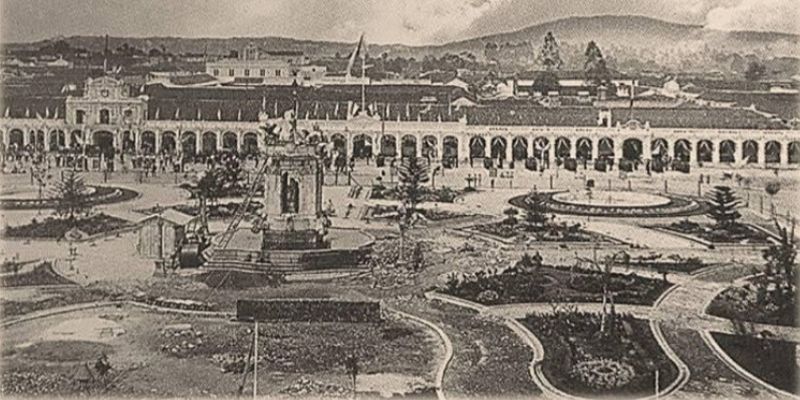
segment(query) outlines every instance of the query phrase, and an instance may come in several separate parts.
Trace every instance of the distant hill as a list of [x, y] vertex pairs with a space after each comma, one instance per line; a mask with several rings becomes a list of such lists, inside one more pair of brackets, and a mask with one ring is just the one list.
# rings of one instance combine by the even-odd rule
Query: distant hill
[[[597, 42], [612, 66], [624, 71], [659, 70], [693, 72], [742, 72], [748, 60], [768, 61], [779, 58], [778, 72], [792, 74], [800, 73], [800, 35], [770, 32], [729, 32], [709, 30], [700, 26], [677, 24], [640, 16], [595, 16], [591, 17], [573, 17], [534, 25], [523, 29], [434, 46], [371, 45], [368, 50], [373, 57], [386, 52], [391, 57], [414, 57], [419, 60], [426, 55], [469, 52], [485, 61], [487, 55], [499, 62], [501, 66], [516, 69], [534, 68], [536, 55], [546, 32], [552, 31], [561, 45], [565, 68], [582, 68], [584, 48], [591, 39]], [[302, 50], [311, 58], [330, 57], [337, 53], [346, 58], [355, 43], [301, 40], [279, 37], [243, 38], [187, 38], [169, 37], [129, 38], [111, 37], [110, 44], [113, 49], [124, 43], [146, 50], [163, 47], [173, 53], [192, 53], [227, 54], [231, 50], [239, 50], [252, 41], [265, 49]], [[104, 37], [75, 36], [65, 38], [70, 44], [100, 52], [104, 45]], [[43, 42], [6, 44], [8, 48], [42, 46]], [[487, 54], [485, 50], [487, 42], [498, 45], [496, 52]]]

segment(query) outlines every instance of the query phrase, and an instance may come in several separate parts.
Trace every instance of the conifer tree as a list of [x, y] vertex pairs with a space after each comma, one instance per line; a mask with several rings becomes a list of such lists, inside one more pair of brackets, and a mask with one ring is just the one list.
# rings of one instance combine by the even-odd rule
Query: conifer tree
[[724, 186], [715, 186], [713, 191], [709, 193], [708, 203], [709, 209], [706, 215], [715, 221], [717, 228], [728, 229], [735, 225], [737, 220], [742, 216], [736, 209], [741, 203], [730, 187]]

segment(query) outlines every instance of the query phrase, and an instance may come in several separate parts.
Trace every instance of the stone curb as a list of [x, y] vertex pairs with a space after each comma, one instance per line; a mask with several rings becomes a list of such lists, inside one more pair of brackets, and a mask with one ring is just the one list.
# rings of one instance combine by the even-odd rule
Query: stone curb
[[444, 345], [445, 349], [445, 355], [440, 365], [436, 375], [435, 382], [436, 393], [438, 400], [446, 400], [446, 398], [443, 387], [443, 382], [445, 373], [453, 357], [454, 352], [452, 342], [444, 331], [432, 322], [410, 314], [395, 309], [387, 308], [391, 311], [403, 317], [424, 325], [433, 330], [437, 334]]

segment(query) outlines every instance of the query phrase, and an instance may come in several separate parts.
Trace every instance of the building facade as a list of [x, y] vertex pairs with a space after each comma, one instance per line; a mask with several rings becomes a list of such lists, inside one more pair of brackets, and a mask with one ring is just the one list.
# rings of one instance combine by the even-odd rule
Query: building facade
[[298, 128], [322, 133], [340, 153], [356, 159], [370, 157], [392, 158], [416, 156], [445, 161], [449, 167], [480, 158], [508, 162], [535, 159], [552, 163], [567, 158], [594, 160], [600, 158], [642, 160], [665, 156], [697, 165], [728, 167], [793, 168], [800, 166], [800, 130], [748, 109], [726, 109], [690, 108], [632, 110], [598, 110], [590, 108], [510, 108], [466, 107], [455, 110], [445, 105], [375, 105], [369, 115], [349, 102], [320, 104], [310, 100], [300, 107], [297, 102], [281, 103], [266, 99], [245, 103], [222, 99], [216, 103], [206, 100], [194, 102], [170, 100], [179, 106], [167, 109], [164, 101], [141, 95], [132, 97], [123, 83], [109, 77], [88, 80], [82, 97], [67, 97], [63, 102], [7, 103], [0, 124], [1, 142], [5, 151], [34, 150], [49, 152], [67, 151], [89, 145], [119, 153], [180, 156], [227, 151], [255, 154], [265, 149], [258, 115], [280, 116], [290, 108], [300, 109]]

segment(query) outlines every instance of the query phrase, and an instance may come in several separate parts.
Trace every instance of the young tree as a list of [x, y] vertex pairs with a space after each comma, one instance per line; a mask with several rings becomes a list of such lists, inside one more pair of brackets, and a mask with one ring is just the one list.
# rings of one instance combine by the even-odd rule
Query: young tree
[[526, 210], [525, 221], [529, 230], [535, 230], [545, 226], [548, 218], [546, 214], [546, 209], [543, 197], [535, 194], [526, 200], [527, 205]]
[[745, 78], [749, 81], [756, 81], [760, 80], [765, 76], [766, 72], [766, 67], [762, 64], [756, 61], [753, 61], [748, 64], [747, 70], [745, 72]]
[[505, 222], [511, 225], [515, 225], [517, 222], [517, 220], [516, 216], [518, 215], [518, 211], [516, 208], [512, 207], [507, 207], [503, 212], [503, 214], [507, 216], [506, 217]]
[[398, 176], [400, 183], [400, 193], [404, 202], [407, 203], [409, 214], [416, 212], [416, 208], [421, 199], [423, 192], [423, 185], [430, 181], [430, 170], [429, 166], [423, 159], [412, 157], [403, 160], [398, 169]]
[[724, 229], [728, 229], [735, 225], [737, 220], [742, 216], [736, 209], [741, 203], [740, 200], [736, 198], [731, 188], [726, 186], [715, 186], [714, 190], [710, 194], [708, 200], [709, 209], [706, 215], [715, 221], [717, 228]]
[[797, 254], [794, 231], [781, 227], [776, 221], [776, 225], [780, 238], [779, 243], [771, 245], [761, 253], [766, 262], [765, 267], [764, 279], [759, 282], [760, 288], [759, 292], [763, 294], [759, 300], [760, 305], [767, 307], [775, 307], [781, 315], [789, 307], [794, 307], [796, 288], [796, 273], [797, 265], [795, 261]]
[[56, 183], [53, 195], [56, 201], [55, 213], [60, 217], [68, 220], [74, 222], [77, 215], [84, 214], [88, 212], [91, 208], [87, 201], [86, 191], [86, 187], [82, 178], [77, 174], [73, 172], [69, 172], [64, 174], [60, 182]]

